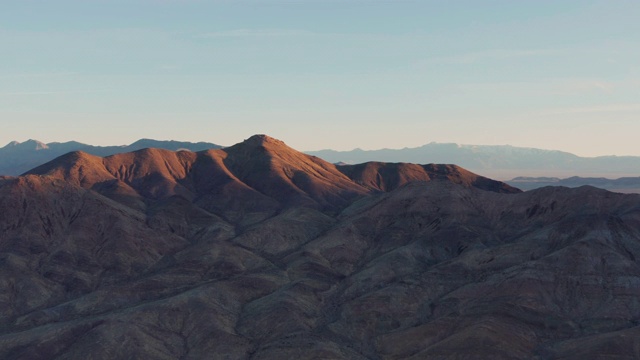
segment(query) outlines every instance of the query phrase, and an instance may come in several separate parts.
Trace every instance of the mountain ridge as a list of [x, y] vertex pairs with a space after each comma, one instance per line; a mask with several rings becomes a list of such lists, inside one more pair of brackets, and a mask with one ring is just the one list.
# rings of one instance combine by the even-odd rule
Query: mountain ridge
[[[432, 142], [421, 146], [412, 148], [368, 150], [356, 149], [349, 151], [321, 150], [304, 152], [334, 163], [354, 164], [368, 162], [441, 163], [456, 164], [471, 171], [493, 178], [508, 180], [519, 176], [542, 177], [569, 177], [573, 176], [590, 177], [632, 177], [640, 175], [640, 156], [614, 156], [582, 157], [563, 151], [501, 145], [461, 145], [454, 143], [440, 143]], [[196, 151], [212, 148], [217, 149], [224, 146], [203, 142], [193, 143], [167, 140], [140, 139], [130, 145], [98, 147], [73, 141], [62, 143], [56, 142], [45, 144], [33, 139], [22, 143], [12, 142], [0, 149], [0, 175], [15, 176], [73, 150], [81, 150], [95, 155], [104, 156], [137, 150], [147, 147], [163, 148], [174, 151], [182, 149]]]
[[[289, 147], [282, 141], [263, 135], [255, 135], [242, 142], [223, 149], [213, 149], [197, 152], [175, 152], [163, 149], [147, 148], [128, 153], [114, 154], [103, 158], [80, 151], [67, 153], [24, 174], [52, 176], [88, 189], [101, 188], [107, 184], [117, 193], [130, 193], [132, 189], [145, 198], [160, 198], [179, 194], [188, 199], [195, 199], [201, 194], [213, 192], [225, 199], [224, 203], [233, 203], [235, 198], [245, 198], [259, 194], [258, 198], [264, 198], [260, 205], [243, 211], [253, 211], [268, 216], [283, 206], [309, 206], [325, 210], [336, 211], [347, 206], [354, 198], [374, 192], [387, 190], [350, 176], [349, 165], [337, 166], [319, 158], [299, 152]], [[517, 192], [520, 191], [503, 183], [482, 177], [455, 166], [445, 166], [440, 169], [435, 165], [424, 165], [431, 170], [422, 172], [423, 177], [404, 176], [405, 170], [412, 165], [405, 165], [386, 172], [417, 181], [430, 181], [432, 177], [446, 179], [467, 186], [479, 186], [491, 191]], [[405, 180], [394, 184], [394, 188], [409, 182]], [[226, 213], [217, 213], [225, 218], [232, 215]], [[213, 178], [201, 174], [219, 174]], [[205, 183], [197, 181], [209, 177]]]

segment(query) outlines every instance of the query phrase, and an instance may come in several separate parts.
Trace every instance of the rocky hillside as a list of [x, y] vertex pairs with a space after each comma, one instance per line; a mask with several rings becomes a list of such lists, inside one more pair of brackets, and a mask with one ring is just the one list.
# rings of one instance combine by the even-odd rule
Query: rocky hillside
[[125, 358], [181, 359], [219, 358], [224, 359], [424, 359], [530, 359], [639, 358], [640, 314], [640, 196], [617, 194], [590, 187], [537, 189], [526, 193], [451, 165], [370, 164], [337, 166], [293, 150], [280, 141], [264, 136], [255, 136], [230, 148], [192, 153], [150, 149], [102, 158], [75, 151], [18, 177], [0, 179], [0, 359], [102, 359]]

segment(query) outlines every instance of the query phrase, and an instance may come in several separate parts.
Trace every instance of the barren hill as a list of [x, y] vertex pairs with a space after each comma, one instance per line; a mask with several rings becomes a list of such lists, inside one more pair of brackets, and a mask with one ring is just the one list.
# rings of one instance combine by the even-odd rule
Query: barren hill
[[182, 359], [218, 358], [235, 359], [331, 358], [336, 359], [464, 358], [529, 359], [631, 358], [640, 356], [637, 347], [640, 286], [640, 196], [617, 194], [590, 187], [576, 188], [548, 187], [523, 193], [503, 183], [480, 177], [454, 165], [370, 164], [340, 167], [297, 151], [276, 140], [260, 134], [232, 147], [195, 153], [148, 149], [101, 158], [75, 151], [16, 178], [0, 179], [0, 359], [102, 359], [125, 358]]

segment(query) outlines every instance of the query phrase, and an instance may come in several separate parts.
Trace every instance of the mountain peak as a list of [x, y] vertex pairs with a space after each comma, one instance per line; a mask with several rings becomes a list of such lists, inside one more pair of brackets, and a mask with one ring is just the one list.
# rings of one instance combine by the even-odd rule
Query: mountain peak
[[241, 142], [226, 148], [225, 151], [236, 154], [243, 154], [247, 159], [255, 157], [258, 154], [263, 154], [272, 157], [292, 156], [296, 158], [303, 155], [296, 150], [290, 147], [282, 141], [263, 134], [258, 134], [250, 137]]
[[243, 141], [242, 144], [258, 146], [276, 145], [277, 146], [287, 146], [283, 141], [276, 139], [264, 134], [256, 134]]
[[83, 151], [77, 150], [62, 155], [49, 162], [41, 165], [24, 174], [34, 174], [43, 175], [55, 170], [60, 169], [68, 170], [74, 167], [85, 166], [91, 164], [93, 165], [102, 163], [102, 158], [97, 156], [91, 155]]
[[266, 135], [262, 134], [252, 136], [242, 142], [224, 149], [225, 156], [224, 163], [228, 168], [240, 181], [262, 193], [277, 199], [282, 199], [286, 204], [308, 205], [335, 210], [347, 204], [349, 199], [366, 194], [369, 190], [353, 182], [333, 165], [323, 160], [300, 152], [288, 146], [284, 142]]
[[38, 150], [48, 149], [49, 147], [44, 143], [37, 140], [30, 139], [25, 142], [20, 144], [33, 149]]
[[50, 148], [44, 143], [37, 140], [30, 139], [26, 141], [21, 143], [17, 141], [13, 141], [4, 147], [9, 149], [23, 150], [42, 150]]

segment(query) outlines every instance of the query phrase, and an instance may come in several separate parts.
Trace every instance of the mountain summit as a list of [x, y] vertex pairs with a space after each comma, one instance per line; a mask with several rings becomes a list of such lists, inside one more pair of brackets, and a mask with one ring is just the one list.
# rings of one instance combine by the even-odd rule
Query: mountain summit
[[241, 144], [243, 144], [246, 146], [274, 146], [284, 148], [288, 147], [283, 141], [276, 139], [264, 134], [256, 134], [244, 140]]

